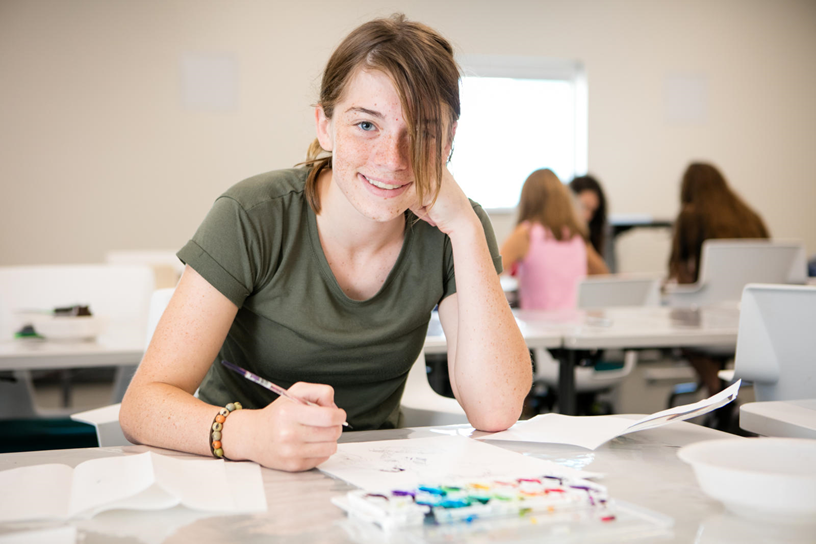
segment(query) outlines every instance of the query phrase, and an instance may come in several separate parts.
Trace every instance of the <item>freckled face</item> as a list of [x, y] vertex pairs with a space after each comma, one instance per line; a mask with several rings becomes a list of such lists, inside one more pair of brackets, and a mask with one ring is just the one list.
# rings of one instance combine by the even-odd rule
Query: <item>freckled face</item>
[[593, 190], [584, 190], [577, 195], [582, 207], [584, 220], [588, 223], [592, 220], [600, 204], [598, 196]]
[[318, 106], [317, 119], [318, 138], [322, 147], [332, 151], [332, 181], [354, 208], [367, 219], [383, 222], [396, 219], [417, 202], [413, 173], [409, 157], [409, 137], [398, 94], [389, 78], [381, 72], [360, 70], [349, 83], [340, 102], [336, 104], [332, 119], [327, 118]]

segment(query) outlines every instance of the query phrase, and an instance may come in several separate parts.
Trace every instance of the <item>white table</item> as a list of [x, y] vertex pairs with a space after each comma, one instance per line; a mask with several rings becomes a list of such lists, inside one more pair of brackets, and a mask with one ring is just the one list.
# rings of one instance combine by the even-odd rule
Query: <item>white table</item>
[[[14, 339], [10, 331], [6, 331], [0, 337], [0, 371], [10, 371], [18, 373], [47, 369], [64, 370], [75, 368], [118, 367], [111, 402], [120, 402], [132, 374], [144, 354], [145, 332], [145, 325], [141, 323], [114, 322], [97, 339], [89, 341], [62, 341], [38, 339]], [[5, 393], [12, 397], [26, 399], [30, 396], [27, 391], [27, 386], [20, 380], [14, 384], [4, 384], [3, 389], [16, 388]], [[66, 379], [63, 386], [64, 402], [68, 403], [70, 388]], [[32, 404], [33, 410], [33, 399], [28, 399]]]
[[113, 326], [96, 340], [88, 341], [60, 341], [37, 339], [15, 339], [5, 335], [0, 342], [0, 370], [26, 370], [80, 368], [114, 366], [139, 364], [144, 352], [145, 330], [143, 325], [129, 324], [113, 325]]
[[816, 399], [803, 400], [754, 402], [741, 405], [739, 425], [746, 430], [764, 436], [816, 439]]
[[[728, 513], [721, 504], [702, 493], [690, 468], [676, 457], [678, 447], [694, 442], [733, 436], [684, 422], [620, 437], [592, 451], [566, 445], [497, 442], [492, 444], [574, 467], [605, 473], [601, 483], [607, 486], [612, 497], [672, 518], [675, 524], [661, 536], [657, 535], [637, 542], [657, 542], [710, 544], [719, 543], [812, 542], [812, 530], [751, 522]], [[332, 479], [316, 470], [294, 474], [262, 469], [269, 509], [263, 514], [201, 518], [182, 508], [161, 512], [107, 512], [83, 522], [73, 522], [84, 544], [115, 542], [137, 542], [144, 544], [200, 542], [224, 544], [254, 542], [271, 542], [336, 544], [365, 541], [359, 532], [355, 537], [344, 528], [349, 526], [345, 515], [328, 500], [354, 488], [344, 482]], [[74, 466], [87, 459], [138, 453], [149, 449], [141, 446], [119, 448], [63, 450], [0, 455], [0, 470], [43, 463], [58, 462]], [[438, 436], [438, 431], [467, 433], [468, 426], [450, 426], [433, 431], [429, 428], [343, 433], [342, 442], [411, 438]], [[42, 527], [44, 523], [15, 526], [0, 525], [0, 536], [12, 530]], [[499, 542], [517, 542], [512, 534], [504, 532]], [[488, 535], [479, 535], [474, 541], [483, 542], [494, 540]], [[164, 454], [191, 457], [185, 454], [156, 450]], [[366, 542], [385, 542], [382, 538]]]
[[[623, 307], [598, 310], [587, 310], [577, 312], [561, 325], [563, 349], [559, 356], [559, 406], [562, 414], [575, 414], [575, 369], [579, 351], [609, 349], [643, 349], [712, 346], [730, 348], [735, 348], [739, 324], [739, 310], [734, 306], [718, 306], [698, 309], [681, 309], [665, 307]], [[528, 312], [523, 314], [533, 325], [537, 322], [545, 326], [552, 321], [558, 321], [557, 315], [546, 312]]]

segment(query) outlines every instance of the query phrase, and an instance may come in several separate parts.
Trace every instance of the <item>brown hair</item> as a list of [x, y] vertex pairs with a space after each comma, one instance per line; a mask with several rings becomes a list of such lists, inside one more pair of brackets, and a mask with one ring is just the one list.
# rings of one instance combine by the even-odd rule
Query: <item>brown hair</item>
[[669, 264], [670, 277], [677, 278], [681, 283], [694, 282], [698, 276], [700, 255], [703, 241], [707, 239], [748, 238], [769, 238], [769, 233], [761, 217], [746, 204], [728, 185], [724, 177], [715, 166], [705, 163], [691, 163], [684, 173], [680, 192], [681, 210], [675, 223], [673, 244]]
[[557, 240], [568, 240], [577, 234], [586, 240], [588, 235], [585, 225], [578, 218], [568, 190], [550, 169], [539, 169], [529, 175], [522, 188], [519, 206], [519, 213], [518, 224], [527, 221], [537, 222], [548, 228]]
[[[403, 14], [395, 14], [388, 18], [375, 19], [362, 25], [350, 33], [336, 49], [329, 60], [323, 75], [318, 103], [323, 109], [327, 118], [332, 118], [335, 105], [340, 101], [347, 86], [359, 69], [378, 70], [390, 78], [399, 96], [409, 135], [409, 152], [417, 196], [422, 202], [426, 194], [433, 194], [435, 201], [439, 191], [443, 165], [442, 148], [442, 126], [443, 104], [449, 117], [448, 139], [452, 137], [452, 128], [460, 113], [459, 88], [459, 68], [454, 59], [452, 46], [433, 29], [420, 23], [408, 21]], [[306, 197], [315, 213], [320, 213], [320, 203], [316, 185], [319, 173], [325, 168], [331, 168], [332, 160], [315, 140], [310, 146], [304, 164], [312, 167], [306, 183]]]
[[573, 179], [570, 183], [570, 188], [576, 196], [585, 191], [591, 191], [595, 193], [598, 199], [598, 207], [588, 225], [589, 235], [589, 240], [599, 255], [604, 256], [605, 250], [605, 232], [608, 227], [607, 222], [607, 205], [605, 195], [599, 182], [593, 177], [589, 175], [585, 175]]

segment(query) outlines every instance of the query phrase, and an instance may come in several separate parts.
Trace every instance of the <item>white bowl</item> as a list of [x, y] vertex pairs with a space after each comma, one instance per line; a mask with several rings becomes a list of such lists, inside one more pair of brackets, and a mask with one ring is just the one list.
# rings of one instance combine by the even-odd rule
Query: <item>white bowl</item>
[[107, 321], [104, 317], [96, 316], [58, 316], [43, 314], [26, 314], [22, 321], [32, 324], [37, 333], [49, 340], [73, 340], [77, 341], [94, 339], [106, 329]]
[[692, 466], [700, 486], [706, 494], [724, 503], [727, 509], [740, 516], [754, 520], [777, 523], [816, 524], [816, 440], [784, 438], [758, 438], [738, 439], [734, 438], [699, 442], [681, 448], [678, 452], [680, 459]]

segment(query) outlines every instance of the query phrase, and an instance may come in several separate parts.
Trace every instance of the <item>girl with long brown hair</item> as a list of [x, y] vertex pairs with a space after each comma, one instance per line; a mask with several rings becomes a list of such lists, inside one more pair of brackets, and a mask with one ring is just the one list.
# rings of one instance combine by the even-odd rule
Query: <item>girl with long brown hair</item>
[[[698, 278], [702, 245], [706, 239], [769, 238], [769, 232], [760, 216], [745, 203], [728, 185], [724, 177], [715, 166], [705, 163], [691, 163], [683, 175], [680, 194], [681, 210], [675, 222], [672, 248], [669, 263], [669, 277], [679, 283], [695, 283]], [[721, 388], [718, 372], [723, 365], [708, 353], [686, 348], [683, 352], [710, 394], [716, 394]]]
[[[409, 371], [421, 352], [432, 310], [437, 305], [448, 344], [448, 367], [453, 392], [475, 428], [496, 432], [516, 422], [531, 384], [531, 358], [500, 286], [501, 259], [489, 220], [481, 207], [469, 201], [446, 167], [459, 115], [459, 72], [449, 42], [427, 26], [396, 16], [367, 22], [348, 35], [332, 55], [325, 70], [315, 116], [317, 138], [304, 167], [265, 173], [238, 183], [219, 198], [191, 241], [177, 253], [187, 267], [123, 402], [119, 421], [130, 440], [172, 449], [254, 461], [269, 467], [293, 471], [314, 468], [334, 453], [346, 418], [355, 431], [400, 426], [400, 401]], [[275, 396], [214, 363], [227, 360], [284, 387], [311, 406]], [[237, 399], [245, 409], [234, 410]]]
[[705, 163], [692, 163], [687, 168], [683, 176], [680, 194], [681, 210], [675, 222], [672, 248], [669, 263], [669, 276], [681, 283], [693, 283], [698, 279], [700, 257], [703, 241], [711, 239], [758, 238], [769, 238], [769, 232], [760, 216], [745, 203], [728, 185], [724, 177], [715, 166]]
[[516, 269], [519, 280], [519, 296], [521, 308], [549, 310], [575, 308], [577, 300], [577, 285], [589, 273], [608, 273], [606, 266], [589, 241], [587, 227], [577, 215], [568, 190], [550, 169], [539, 169], [530, 174], [522, 187], [516, 228], [503, 245], [501, 250], [503, 266], [507, 271]]

